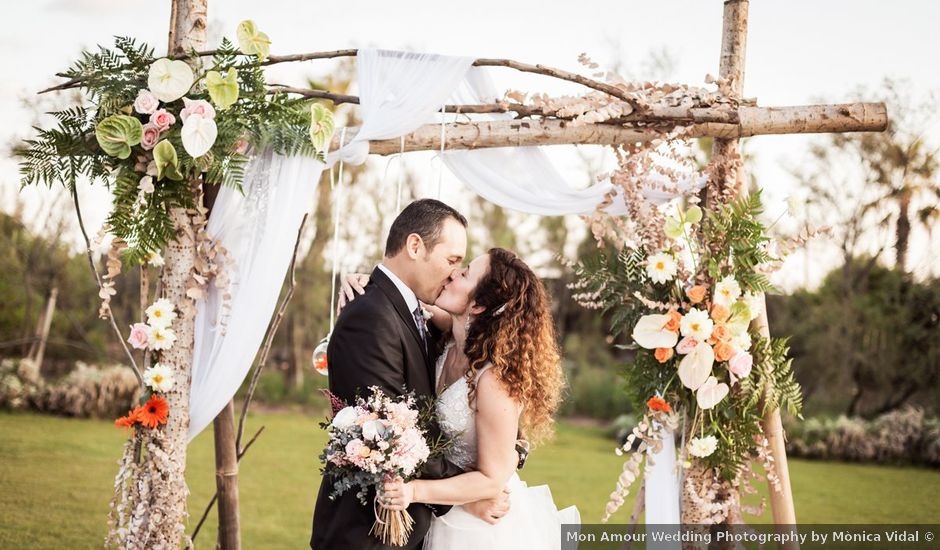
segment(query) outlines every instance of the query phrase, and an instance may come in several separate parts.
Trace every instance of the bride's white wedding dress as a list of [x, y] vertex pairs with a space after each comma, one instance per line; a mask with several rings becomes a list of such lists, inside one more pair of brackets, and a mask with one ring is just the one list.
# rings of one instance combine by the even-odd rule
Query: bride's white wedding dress
[[[510, 512], [494, 526], [472, 515], [461, 506], [455, 506], [445, 515], [433, 518], [424, 546], [424, 550], [479, 550], [558, 549], [561, 545], [561, 524], [580, 524], [580, 516], [576, 507], [572, 506], [559, 511], [555, 506], [549, 487], [545, 485], [530, 487], [514, 472], [508, 483], [510, 490]], [[468, 404], [468, 385], [465, 377], [461, 377], [438, 395], [437, 409], [442, 433], [455, 442], [446, 455], [449, 460], [467, 470], [473, 470], [477, 462], [477, 443], [474, 412]], [[452, 348], [450, 343], [436, 364], [436, 382], [440, 381], [444, 360]], [[477, 380], [491, 366], [487, 365], [477, 375]]]

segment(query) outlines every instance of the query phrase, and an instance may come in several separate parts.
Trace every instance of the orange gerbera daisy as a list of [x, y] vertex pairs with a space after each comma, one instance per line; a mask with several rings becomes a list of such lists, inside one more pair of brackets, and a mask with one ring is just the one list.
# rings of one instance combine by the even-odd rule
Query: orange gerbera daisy
[[665, 400], [658, 396], [652, 396], [647, 402], [648, 408], [654, 411], [671, 412], [671, 407]]
[[159, 425], [166, 423], [169, 410], [169, 406], [165, 399], [154, 394], [147, 403], [140, 409], [139, 419], [140, 423], [151, 428], [155, 428]]
[[115, 420], [115, 427], [126, 428], [131, 427], [139, 421], [139, 415], [142, 408], [138, 406], [128, 412], [129, 413], [125, 416]]

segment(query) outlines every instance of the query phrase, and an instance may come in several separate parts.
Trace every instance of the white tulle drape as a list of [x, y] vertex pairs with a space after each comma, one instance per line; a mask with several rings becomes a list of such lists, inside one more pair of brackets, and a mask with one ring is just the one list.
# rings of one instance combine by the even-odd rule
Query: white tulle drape
[[319, 179], [324, 167], [323, 163], [304, 156], [283, 157], [268, 151], [252, 159], [245, 175], [242, 194], [227, 186], [220, 190], [210, 215], [207, 231], [210, 237], [221, 242], [231, 259], [228, 308], [223, 299], [223, 290], [210, 283], [206, 298], [197, 302], [194, 354], [190, 400], [190, 441], [207, 426], [235, 394], [251, 367], [273, 314], [292, 255], [299, 227], [304, 215], [312, 209]]

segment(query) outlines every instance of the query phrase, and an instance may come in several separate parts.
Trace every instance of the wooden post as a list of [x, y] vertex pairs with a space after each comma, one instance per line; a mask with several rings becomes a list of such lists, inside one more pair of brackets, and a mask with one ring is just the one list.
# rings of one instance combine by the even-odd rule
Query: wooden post
[[239, 501], [238, 484], [238, 459], [235, 447], [236, 441], [236, 433], [234, 421], [234, 402], [230, 401], [213, 422], [216, 459], [216, 477], [218, 500], [218, 531], [217, 548], [224, 550], [237, 550], [241, 548], [240, 541]]
[[[166, 395], [170, 412], [164, 430], [164, 450], [172, 459], [165, 462], [168, 471], [161, 472], [170, 485], [165, 502], [154, 503], [162, 506], [163, 521], [154, 542], [165, 543], [167, 547], [178, 548], [184, 533], [183, 529], [187, 515], [186, 507], [189, 491], [184, 477], [188, 439], [190, 390], [194, 337], [194, 308], [187, 308], [173, 322], [172, 327], [177, 337], [174, 345], [161, 355], [161, 363], [171, 369], [175, 383]], [[161, 281], [164, 297], [179, 308], [191, 299], [185, 295], [193, 272], [196, 252], [195, 248], [194, 217], [199, 215], [182, 208], [174, 208], [169, 212], [177, 234], [167, 246], [164, 268]], [[168, 48], [169, 55], [180, 55], [193, 48], [198, 50], [205, 48], [207, 23], [206, 18], [207, 0], [172, 0]], [[190, 182], [193, 192], [198, 192], [201, 183], [197, 179]]]
[[57, 300], [58, 290], [57, 285], [51, 288], [48, 296], [45, 310], [41, 318], [37, 333], [38, 339], [35, 344], [35, 351], [30, 355], [30, 359], [34, 362], [37, 370], [41, 369], [44, 358], [44, 354], [51, 326], [51, 322], [54, 315]]
[[[748, 8], [748, 0], [724, 0], [724, 17], [720, 67], [720, 78], [727, 79], [728, 93], [735, 97], [742, 97], [743, 90]], [[796, 519], [788, 471], [781, 418], [779, 408], [767, 413], [761, 424], [775, 460], [775, 472], [780, 480], [781, 491], [776, 491], [772, 483], [769, 491], [774, 522], [778, 525], [778, 532], [791, 532]], [[727, 139], [717, 138], [713, 146], [713, 158], [727, 158], [722, 185], [727, 186], [734, 185], [734, 189], [720, 189], [719, 192], [729, 192], [740, 195], [748, 193], [743, 167], [739, 160], [740, 149], [738, 139]], [[753, 323], [763, 337], [769, 338], [769, 328], [766, 315], [765, 296], [760, 296], [761, 314]], [[787, 549], [799, 549], [799, 544], [795, 542], [780, 546]], [[719, 198], [709, 196], [710, 201]]]

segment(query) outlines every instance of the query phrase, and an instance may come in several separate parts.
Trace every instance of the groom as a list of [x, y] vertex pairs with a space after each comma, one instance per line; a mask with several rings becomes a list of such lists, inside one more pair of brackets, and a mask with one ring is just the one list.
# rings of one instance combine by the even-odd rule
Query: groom
[[[397, 396], [411, 390], [420, 398], [434, 399], [435, 368], [440, 336], [435, 327], [426, 325], [419, 302], [433, 304], [462, 263], [466, 252], [466, 218], [449, 206], [433, 199], [422, 199], [409, 204], [393, 222], [387, 241], [384, 260], [372, 273], [364, 294], [345, 306], [331, 335], [327, 355], [329, 359], [329, 390], [346, 403], [353, 403], [357, 395], [366, 396], [370, 386], [377, 386], [389, 395]], [[391, 549], [368, 534], [375, 520], [373, 505], [363, 506], [351, 490], [332, 501], [328, 498], [334, 482], [328, 471], [322, 479], [314, 514], [310, 545], [313, 550]], [[413, 504], [407, 509], [415, 521], [414, 530], [405, 548], [420, 548], [431, 521], [431, 514], [442, 515], [451, 507]], [[508, 496], [504, 493], [500, 498], [468, 504], [465, 508], [485, 521], [494, 523], [508, 511]], [[447, 478], [464, 472], [441, 457], [427, 461], [419, 477], [429, 479]], [[440, 435], [436, 426], [427, 435], [431, 441]]]

